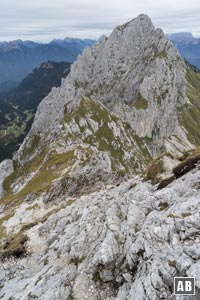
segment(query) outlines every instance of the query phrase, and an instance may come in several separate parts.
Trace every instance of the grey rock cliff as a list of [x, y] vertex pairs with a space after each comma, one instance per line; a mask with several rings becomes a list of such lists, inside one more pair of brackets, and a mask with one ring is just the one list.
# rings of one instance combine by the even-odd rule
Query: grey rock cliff
[[[85, 299], [96, 300], [136, 300], [157, 299], [177, 300], [181, 298], [172, 294], [174, 276], [196, 276], [196, 297], [185, 296], [184, 299], [199, 299], [200, 284], [199, 279], [200, 253], [200, 221], [200, 195], [199, 190], [200, 172], [198, 168], [174, 182], [168, 187], [158, 192], [148, 183], [141, 183], [131, 180], [118, 186], [73, 199], [65, 198], [61, 206], [57, 206], [57, 212], [52, 213], [48, 220], [33, 227], [27, 231], [29, 239], [26, 246], [28, 253], [28, 257], [8, 260], [0, 264], [0, 296], [2, 300], [7, 300], [11, 297], [16, 300], [41, 299], [61, 300], [70, 299], [81, 300]], [[5, 222], [7, 230], [12, 231], [20, 224], [26, 222], [25, 208], [23, 203], [10, 221]], [[35, 201], [30, 204], [36, 207], [36, 203], [41, 206], [40, 202]], [[133, 188], [133, 183], [138, 185]], [[59, 197], [53, 201], [59, 201]]]
[[0, 199], [3, 195], [3, 183], [6, 177], [7, 177], [12, 173], [13, 173], [14, 170], [13, 165], [13, 161], [8, 159], [0, 163]]
[[[184, 131], [179, 126], [177, 114], [177, 108], [183, 106], [187, 101], [185, 80], [186, 66], [175, 48], [166, 38], [161, 29], [155, 29], [150, 19], [144, 15], [140, 15], [139, 17], [124, 25], [117, 27], [107, 39], [104, 35], [91, 49], [86, 48], [83, 53], [71, 67], [71, 71], [67, 79], [63, 80], [61, 88], [53, 89], [49, 96], [45, 98], [39, 106], [30, 134], [35, 134], [42, 131], [47, 138], [47, 132], [51, 135], [59, 131], [59, 126], [64, 114], [64, 108], [67, 103], [71, 103], [71, 110], [76, 106], [78, 101], [84, 96], [100, 101], [107, 106], [109, 110], [122, 118], [122, 120], [129, 123], [138, 136], [151, 138], [153, 142], [150, 147], [153, 156], [158, 155], [165, 144], [165, 138], [174, 135], [178, 135], [181, 139], [186, 140]], [[186, 149], [188, 145], [185, 141]]]

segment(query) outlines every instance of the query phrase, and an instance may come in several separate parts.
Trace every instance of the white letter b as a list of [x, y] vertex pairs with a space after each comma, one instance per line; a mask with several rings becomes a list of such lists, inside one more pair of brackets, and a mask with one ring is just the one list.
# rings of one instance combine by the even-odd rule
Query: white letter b
[[192, 285], [191, 281], [186, 281], [185, 284], [186, 291], [192, 291]]

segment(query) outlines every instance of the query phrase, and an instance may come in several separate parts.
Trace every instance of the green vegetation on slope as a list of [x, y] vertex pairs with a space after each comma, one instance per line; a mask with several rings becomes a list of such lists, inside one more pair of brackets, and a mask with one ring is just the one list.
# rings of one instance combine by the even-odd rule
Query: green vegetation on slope
[[191, 103], [187, 103], [180, 109], [179, 114], [179, 119], [181, 126], [183, 126], [186, 130], [187, 136], [190, 142], [196, 145], [200, 145], [200, 73], [196, 72], [190, 68], [188, 68], [186, 77], [187, 83], [187, 96], [190, 102]]
[[[21, 256], [26, 254], [25, 244], [27, 240], [26, 230], [23, 227], [17, 234], [6, 236], [4, 222], [12, 217], [15, 213], [16, 208], [25, 201], [38, 198], [42, 193], [49, 193], [50, 197], [54, 197], [54, 193], [61, 193], [70, 192], [71, 186], [76, 189], [72, 194], [79, 190], [89, 192], [86, 186], [93, 185], [90, 180], [85, 175], [81, 173], [81, 169], [93, 162], [95, 167], [95, 160], [96, 150], [107, 152], [111, 159], [112, 164], [112, 168], [111, 172], [116, 175], [116, 179], [142, 172], [151, 159], [145, 144], [139, 137], [135, 136], [133, 131], [129, 125], [121, 121], [117, 116], [113, 115], [99, 102], [87, 98], [83, 98], [75, 109], [70, 113], [66, 112], [62, 122], [63, 130], [60, 135], [60, 140], [46, 146], [41, 140], [40, 135], [35, 135], [29, 138], [24, 149], [23, 156], [25, 163], [21, 165], [15, 161], [14, 168], [14, 172], [4, 180], [3, 184], [5, 193], [1, 199], [0, 203], [4, 208], [4, 217], [0, 219], [0, 257]], [[80, 130], [75, 132], [66, 129], [74, 122]], [[98, 182], [103, 182], [103, 177], [99, 173], [94, 180], [94, 185]], [[69, 151], [62, 147], [64, 141], [69, 142], [72, 146]], [[59, 153], [53, 149], [61, 149], [65, 152]], [[13, 191], [17, 185], [17, 192]], [[89, 135], [84, 133], [91, 131]], [[76, 173], [76, 166], [79, 173]], [[78, 155], [83, 152], [83, 156]]]
[[[54, 151], [53, 152], [47, 147], [42, 150], [40, 154], [31, 161], [22, 166], [15, 165], [14, 171], [11, 175], [6, 178], [3, 184], [5, 192], [5, 196], [0, 200], [0, 203], [10, 206], [15, 205], [20, 203], [29, 195], [39, 195], [43, 192], [48, 191], [52, 184], [54, 180], [56, 180], [64, 169], [74, 160], [74, 151], [69, 151], [65, 153], [59, 154]], [[19, 192], [15, 194], [12, 191], [12, 187], [13, 183], [16, 183], [18, 179], [28, 178], [31, 175], [33, 175], [26, 185]]]
[[135, 104], [134, 102], [134, 107], [138, 110], [142, 110], [140, 109], [144, 110], [148, 108], [148, 101], [140, 94], [142, 93], [138, 93], [136, 100]]
[[[16, 236], [6, 237], [5, 230], [3, 223], [9, 219], [14, 215], [15, 209], [19, 207], [19, 205], [29, 197], [35, 196], [38, 197], [44, 192], [48, 192], [56, 180], [61, 176], [67, 176], [65, 169], [68, 167], [72, 167], [75, 162], [74, 150], [71, 150], [64, 153], [58, 153], [48, 147], [44, 147], [40, 154], [24, 165], [18, 165], [15, 161], [14, 172], [3, 181], [5, 195], [0, 200], [0, 205], [4, 206], [4, 217], [0, 218], [0, 257], [1, 259], [2, 243], [5, 237], [9, 240], [4, 247], [3, 254], [4, 257], [8, 257], [11, 255], [20, 256], [24, 254], [24, 244], [27, 239], [24, 233], [24, 227]], [[19, 183], [23, 185], [18, 192], [14, 193], [13, 190], [13, 186]], [[29, 178], [25, 185], [22, 184]]]
[[164, 168], [163, 156], [161, 156], [151, 162], [146, 170], [146, 173], [144, 179], [146, 181], [151, 181], [153, 185], [154, 184], [158, 184], [156, 183], [160, 182], [162, 173], [164, 173], [165, 169]]
[[[92, 146], [96, 146], [98, 150], [107, 152], [112, 160], [112, 169], [115, 171], [121, 169], [123, 169], [126, 174], [131, 174], [140, 172], [149, 161], [151, 159], [149, 153], [145, 144], [139, 137], [135, 138], [135, 134], [129, 125], [123, 122], [116, 116], [112, 114], [99, 102], [85, 97], [80, 102], [78, 106], [71, 114], [65, 113], [64, 121], [68, 124], [74, 120], [79, 127], [81, 137], [89, 129], [92, 133], [85, 138], [84, 137], [83, 142]], [[97, 129], [92, 128], [91, 121], [94, 121], [97, 125]], [[119, 132], [115, 135], [115, 128]], [[80, 121], [85, 120], [85, 123]]]

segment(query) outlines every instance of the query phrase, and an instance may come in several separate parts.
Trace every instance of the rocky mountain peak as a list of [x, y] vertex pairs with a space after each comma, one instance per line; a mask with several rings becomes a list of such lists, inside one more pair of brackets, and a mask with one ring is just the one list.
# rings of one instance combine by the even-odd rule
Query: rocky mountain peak
[[153, 156], [158, 155], [165, 144], [165, 138], [174, 135], [180, 134], [181, 138], [185, 140], [185, 134], [178, 128], [177, 107], [182, 106], [187, 100], [185, 82], [186, 65], [175, 48], [166, 38], [161, 29], [155, 29], [149, 17], [145, 15], [141, 15], [127, 23], [116, 27], [109, 37], [102, 36], [97, 43], [91, 48], [86, 48], [71, 67], [71, 71], [68, 77], [63, 80], [61, 88], [53, 89], [49, 96], [45, 98], [39, 106], [35, 117], [35, 121], [31, 130], [30, 135], [38, 134], [44, 134], [45, 139], [51, 139], [55, 132], [59, 133], [60, 123], [64, 116], [65, 106], [68, 105], [68, 111], [71, 111], [79, 103], [81, 98], [85, 96], [95, 100], [99, 100], [113, 113], [121, 118], [130, 125], [137, 135], [141, 137], [146, 137], [152, 140], [149, 149]]
[[149, 33], [156, 29], [155, 28], [151, 20], [147, 15], [143, 14], [141, 14], [141, 15], [122, 25], [120, 25], [116, 27], [111, 35], [111, 36], [113, 35], [118, 31], [125, 33], [125, 31], [128, 36], [129, 34], [129, 39], [131, 34], [133, 37], [135, 34], [135, 37], [139, 38], [139, 36], [143, 37], [144, 35]]

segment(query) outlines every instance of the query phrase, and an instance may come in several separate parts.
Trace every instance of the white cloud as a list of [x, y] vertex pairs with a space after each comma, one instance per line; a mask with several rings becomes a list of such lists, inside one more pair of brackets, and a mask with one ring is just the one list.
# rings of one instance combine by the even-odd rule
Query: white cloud
[[102, 34], [109, 34], [116, 25], [126, 22], [142, 13], [148, 14], [152, 19], [155, 25], [163, 28], [165, 32], [190, 31], [197, 35], [200, 34], [200, 0], [169, 0], [167, 1], [155, 0], [78, 0], [68, 1], [70, 0], [13, 0], [0, 0], [1, 9], [0, 12], [0, 40], [8, 40], [17, 38], [37, 40], [49, 40], [55, 37], [57, 38], [61, 37], [70, 36], [90, 38], [97, 38]]

